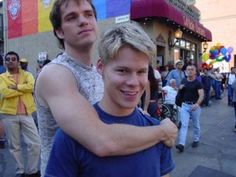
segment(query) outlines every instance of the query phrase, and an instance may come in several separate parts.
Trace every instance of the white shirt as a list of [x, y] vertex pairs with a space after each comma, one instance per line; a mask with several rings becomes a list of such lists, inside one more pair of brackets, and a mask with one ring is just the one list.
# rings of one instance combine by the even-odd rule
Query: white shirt
[[234, 81], [236, 77], [235, 78], [235, 74], [230, 73], [228, 76], [228, 85], [232, 85], [232, 84]]
[[161, 75], [159, 71], [155, 69], [154, 70], [154, 75], [157, 80], [161, 79]]
[[170, 104], [174, 105], [175, 103], [176, 96], [177, 94], [177, 90], [176, 90], [170, 86], [168, 85], [164, 87], [161, 89], [165, 91], [163, 92], [167, 93], [165, 94], [164, 103], [166, 104]]

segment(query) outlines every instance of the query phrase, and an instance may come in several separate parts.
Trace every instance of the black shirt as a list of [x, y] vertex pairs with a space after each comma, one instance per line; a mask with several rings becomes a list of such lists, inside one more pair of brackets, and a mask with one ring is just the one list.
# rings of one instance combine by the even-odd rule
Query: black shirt
[[183, 95], [183, 102], [187, 102], [196, 103], [199, 97], [198, 91], [199, 89], [203, 89], [202, 83], [198, 80], [196, 79], [192, 81], [188, 81], [185, 77], [181, 82], [181, 84], [185, 85], [184, 86]]

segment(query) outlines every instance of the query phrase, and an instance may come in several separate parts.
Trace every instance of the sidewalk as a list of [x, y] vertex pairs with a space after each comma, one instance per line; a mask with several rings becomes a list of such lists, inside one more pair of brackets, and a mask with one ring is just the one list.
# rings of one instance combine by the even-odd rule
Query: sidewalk
[[[226, 98], [228, 94], [224, 94], [227, 95], [221, 100], [216, 100], [212, 99], [211, 107], [202, 107], [201, 124], [201, 135], [200, 146], [197, 148], [191, 148], [192, 138], [192, 125], [190, 121], [190, 123], [188, 135], [185, 150], [183, 153], [179, 153], [174, 147], [173, 152], [174, 160], [176, 164], [176, 169], [172, 173], [171, 177], [189, 177], [192, 171], [198, 167], [196, 166], [201, 166], [217, 170], [224, 173], [231, 175], [236, 176], [236, 134], [233, 130], [234, 126], [234, 111], [233, 107], [227, 106]], [[213, 177], [206, 174], [203, 176], [198, 177]], [[218, 176], [223, 177], [223, 175]]]

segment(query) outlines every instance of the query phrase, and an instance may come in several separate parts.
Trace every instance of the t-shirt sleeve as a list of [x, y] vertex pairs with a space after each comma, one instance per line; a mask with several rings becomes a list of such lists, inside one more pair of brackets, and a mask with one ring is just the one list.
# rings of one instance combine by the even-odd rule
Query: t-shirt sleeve
[[[67, 135], [61, 130], [59, 129], [56, 133], [52, 149], [49, 158], [48, 163], [46, 168], [45, 177], [76, 177], [78, 174], [78, 166], [77, 161], [74, 154], [75, 150], [75, 141]], [[81, 157], [77, 157], [78, 160]]]
[[161, 146], [161, 154], [160, 158], [161, 156], [160, 162], [161, 176], [163, 176], [171, 172], [175, 167], [175, 165], [173, 161], [171, 152], [171, 148], [169, 148], [163, 144], [161, 144], [162, 148]]
[[197, 83], [197, 90], [202, 89], [203, 89], [203, 86], [201, 82], [199, 80]]

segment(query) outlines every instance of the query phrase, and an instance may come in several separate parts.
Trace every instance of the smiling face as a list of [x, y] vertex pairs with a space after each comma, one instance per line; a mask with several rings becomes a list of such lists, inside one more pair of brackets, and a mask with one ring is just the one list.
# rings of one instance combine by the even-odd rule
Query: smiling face
[[102, 108], [107, 112], [113, 115], [117, 115], [121, 116], [128, 115], [132, 112], [137, 105], [144, 90], [147, 85], [148, 81], [148, 71], [149, 57], [146, 55], [128, 46], [123, 46], [125, 47], [120, 48], [116, 56], [107, 63], [105, 64], [101, 62], [98, 64], [98, 68], [103, 77], [104, 83], [104, 96], [101, 102]]
[[94, 43], [96, 40], [98, 31], [97, 24], [94, 12], [91, 5], [85, 0], [77, 1], [73, 0], [69, 0], [68, 2], [62, 5], [60, 9], [61, 11], [61, 28], [57, 29], [56, 32], [57, 36], [61, 39], [63, 39], [64, 43], [66, 49], [70, 48], [74, 48], [76, 49], [80, 48], [91, 47]]

